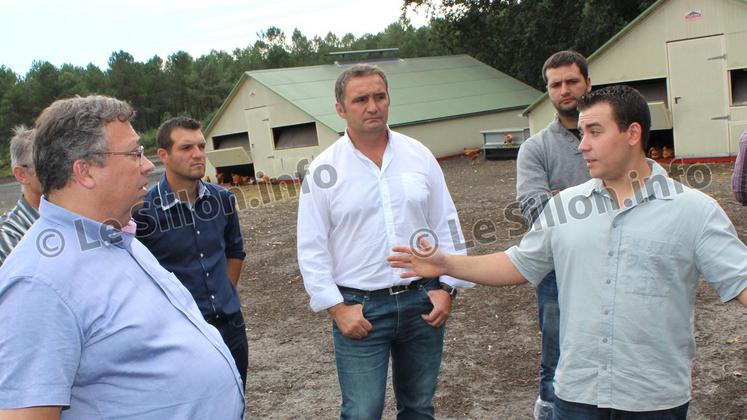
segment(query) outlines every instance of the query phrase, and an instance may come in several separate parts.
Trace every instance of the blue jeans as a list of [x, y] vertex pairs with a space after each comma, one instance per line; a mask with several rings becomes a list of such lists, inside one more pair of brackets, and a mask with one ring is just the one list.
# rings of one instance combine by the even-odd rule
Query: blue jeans
[[539, 285], [536, 290], [538, 300], [539, 322], [541, 333], [541, 355], [540, 384], [539, 391], [540, 397], [543, 401], [552, 402], [555, 398], [553, 383], [555, 372], [560, 354], [559, 333], [560, 314], [558, 300], [558, 292], [555, 271], [551, 271], [543, 280]]
[[686, 420], [689, 404], [689, 402], [674, 408], [662, 410], [642, 412], [632, 412], [619, 410], [608, 408], [599, 408], [596, 406], [566, 401], [556, 398], [554, 404], [554, 420]]
[[436, 389], [443, 348], [444, 326], [432, 328], [420, 316], [429, 313], [433, 308], [426, 291], [438, 288], [438, 280], [434, 279], [412, 290], [396, 295], [367, 297], [347, 292], [342, 292], [346, 305], [363, 304], [363, 314], [372, 325], [372, 329], [364, 339], [356, 340], [344, 336], [333, 321], [333, 337], [338, 376], [342, 393], [341, 419], [380, 419], [383, 411], [389, 358], [391, 354], [394, 394], [397, 404], [397, 419], [434, 419], [433, 397]]

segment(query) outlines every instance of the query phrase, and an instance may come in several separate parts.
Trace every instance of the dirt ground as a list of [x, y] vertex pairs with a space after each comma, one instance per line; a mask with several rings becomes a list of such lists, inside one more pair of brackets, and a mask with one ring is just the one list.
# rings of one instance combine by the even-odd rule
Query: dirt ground
[[[240, 291], [248, 328], [250, 358], [247, 391], [247, 418], [334, 418], [339, 416], [340, 397], [331, 339], [331, 322], [326, 313], [315, 314], [310, 309], [296, 260], [296, 224], [297, 198], [288, 198], [287, 190], [275, 188], [271, 193], [243, 197], [247, 206], [240, 213], [248, 256], [242, 276]], [[437, 418], [509, 419], [529, 419], [537, 390], [540, 339], [538, 335], [535, 296], [530, 285], [498, 289], [479, 287], [460, 293], [447, 329], [443, 362], [435, 401]], [[696, 331], [697, 351], [693, 369], [693, 396], [690, 412], [690, 419], [747, 419], [747, 310], [737, 303], [721, 304], [715, 292], [707, 285], [701, 284], [696, 303]], [[457, 207], [466, 239], [474, 239], [472, 228], [480, 220], [492, 221], [496, 227], [494, 240], [484, 240], [469, 250], [470, 254], [482, 254], [505, 249], [519, 241], [521, 229], [516, 222], [514, 161], [484, 161], [473, 167], [465, 158], [442, 162], [448, 185]], [[743, 240], [747, 239], [747, 211], [732, 198], [730, 190], [731, 163], [683, 167], [678, 172], [683, 180], [716, 198], [728, 213]], [[394, 405], [389, 387], [384, 418], [394, 418]], [[515, 216], [505, 217], [504, 208]]]

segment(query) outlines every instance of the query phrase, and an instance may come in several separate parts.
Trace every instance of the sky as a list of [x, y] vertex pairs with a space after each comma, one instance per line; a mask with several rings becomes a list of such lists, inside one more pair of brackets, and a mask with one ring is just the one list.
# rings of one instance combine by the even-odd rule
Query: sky
[[[177, 0], [173, 1], [159, 0], [100, 1], [84, 0], [0, 0], [0, 15], [3, 23], [0, 27], [0, 63], [22, 76], [26, 74], [34, 60], [47, 61], [58, 67], [64, 63], [85, 66], [90, 62], [106, 71], [108, 59], [114, 51], [123, 50], [133, 55], [136, 61], [143, 62], [157, 54], [163, 59], [180, 50], [186, 51], [196, 58], [214, 49], [231, 52], [236, 48], [243, 48], [257, 40], [257, 33], [273, 26], [279, 27], [289, 40], [295, 27], [310, 39], [316, 35], [324, 36], [331, 31], [340, 37], [349, 32], [358, 37], [366, 33], [378, 33], [397, 20], [401, 14], [402, 0]], [[410, 10], [407, 16], [416, 28], [428, 22], [424, 11], [416, 13]]]

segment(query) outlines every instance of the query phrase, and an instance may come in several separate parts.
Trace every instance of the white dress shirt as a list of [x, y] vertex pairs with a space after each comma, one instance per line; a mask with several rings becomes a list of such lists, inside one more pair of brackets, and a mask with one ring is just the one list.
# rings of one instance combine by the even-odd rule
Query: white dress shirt
[[[319, 311], [344, 302], [337, 285], [366, 290], [374, 290], [411, 283], [413, 279], [399, 278], [403, 270], [391, 268], [386, 260], [395, 245], [413, 245], [416, 237], [422, 232], [432, 244], [436, 238], [439, 249], [448, 254], [466, 254], [463, 237], [455, 207], [446, 186], [440, 166], [429, 150], [418, 141], [390, 130], [381, 168], [355, 148], [347, 133], [322, 153], [313, 161], [305, 178], [299, 202], [297, 237], [298, 260], [312, 310]], [[442, 275], [441, 281], [455, 287], [471, 287], [475, 284]]]

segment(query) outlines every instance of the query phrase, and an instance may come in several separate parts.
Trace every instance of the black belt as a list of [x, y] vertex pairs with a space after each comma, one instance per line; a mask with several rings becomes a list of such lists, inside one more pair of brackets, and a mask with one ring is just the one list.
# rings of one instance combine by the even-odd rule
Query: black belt
[[217, 315], [207, 316], [204, 317], [207, 322], [212, 325], [217, 327], [218, 326], [224, 325], [228, 320], [232, 318], [235, 314], [226, 315], [222, 314], [215, 314]]
[[399, 285], [377, 290], [363, 290], [342, 286], [338, 286], [338, 289], [343, 292], [346, 292], [366, 297], [375, 297], [380, 296], [395, 295], [407, 292], [408, 291], [417, 289], [426, 283], [436, 279], [432, 278], [424, 278], [412, 282], [406, 285]]

